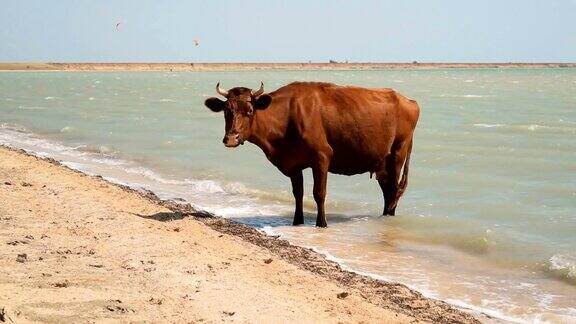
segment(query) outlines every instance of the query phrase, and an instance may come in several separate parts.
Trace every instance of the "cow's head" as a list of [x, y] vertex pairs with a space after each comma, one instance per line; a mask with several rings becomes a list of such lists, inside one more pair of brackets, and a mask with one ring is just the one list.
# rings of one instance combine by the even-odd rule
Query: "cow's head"
[[216, 86], [217, 93], [225, 97], [227, 100], [223, 101], [215, 97], [212, 97], [205, 100], [205, 105], [214, 112], [224, 111], [225, 123], [225, 134], [223, 142], [226, 147], [236, 147], [241, 144], [250, 137], [252, 122], [257, 110], [266, 109], [272, 101], [272, 97], [264, 93], [264, 86], [262, 82], [259, 90], [255, 91], [248, 88], [240, 87], [233, 88], [227, 91], [221, 88], [219, 82]]

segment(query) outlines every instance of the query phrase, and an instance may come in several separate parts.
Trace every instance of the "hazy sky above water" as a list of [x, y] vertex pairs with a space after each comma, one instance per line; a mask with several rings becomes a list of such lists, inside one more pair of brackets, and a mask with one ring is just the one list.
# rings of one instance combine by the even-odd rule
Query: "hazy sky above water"
[[[240, 1], [128, 0], [56, 0], [1, 0], [0, 5], [0, 61], [5, 62], [309, 62], [326, 62], [330, 59], [355, 62], [498, 62], [576, 62], [576, 0], [504, 0], [464, 1], [459, 0], [313, 1], [298, 0], [286, 1], [247, 0]], [[200, 46], [194, 46], [194, 39], [200, 39]], [[119, 31], [114, 27], [120, 22]]]

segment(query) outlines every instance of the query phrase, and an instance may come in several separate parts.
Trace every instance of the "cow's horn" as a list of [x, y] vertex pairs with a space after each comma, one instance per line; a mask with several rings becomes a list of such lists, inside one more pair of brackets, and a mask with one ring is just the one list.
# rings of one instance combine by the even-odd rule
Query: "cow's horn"
[[220, 87], [220, 82], [218, 82], [216, 86], [216, 89], [217, 93], [225, 97], [229, 96], [228, 95], [228, 91], [225, 90]]
[[263, 94], [264, 92], [264, 85], [262, 81], [261, 80], [261, 84], [260, 89], [255, 92], [252, 92], [252, 95], [255, 97], [257, 97]]

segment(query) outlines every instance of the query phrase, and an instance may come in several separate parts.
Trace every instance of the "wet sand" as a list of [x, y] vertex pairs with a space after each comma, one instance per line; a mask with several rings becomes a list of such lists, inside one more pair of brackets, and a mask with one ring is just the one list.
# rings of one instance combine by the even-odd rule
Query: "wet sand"
[[576, 63], [419, 63], [414, 63], [0, 63], [0, 71], [237, 71], [246, 70], [250, 71], [267, 70], [363, 70], [386, 69], [413, 69], [484, 68], [576, 68]]
[[478, 321], [474, 317], [443, 302], [425, 298], [419, 293], [399, 284], [383, 282], [342, 270], [337, 264], [308, 249], [294, 246], [283, 240], [267, 236], [251, 228], [193, 209], [190, 205], [175, 201], [162, 201], [151, 192], [135, 190], [108, 182], [97, 176], [89, 176], [60, 165], [58, 161], [35, 157], [18, 150], [0, 147], [0, 289], [0, 322], [85, 322], [97, 320], [195, 322], [247, 321], [268, 322], [454, 322], [469, 323]]

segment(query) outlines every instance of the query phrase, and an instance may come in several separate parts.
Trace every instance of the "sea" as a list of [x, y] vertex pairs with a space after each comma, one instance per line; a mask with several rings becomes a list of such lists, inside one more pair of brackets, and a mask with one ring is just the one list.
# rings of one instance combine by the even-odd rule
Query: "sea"
[[[551, 68], [547, 69], [454, 69], [335, 71], [119, 72], [0, 72], [0, 143], [61, 161], [67, 166], [91, 174], [98, 174], [111, 181], [154, 191], [162, 198], [186, 200], [195, 206], [317, 251], [349, 270], [384, 280], [402, 283], [430, 297], [444, 300], [460, 308], [487, 315], [488, 321], [576, 323], [576, 69]], [[419, 102], [421, 113], [415, 136], [408, 187], [394, 216], [381, 216], [384, 202], [377, 182], [367, 174], [351, 176], [329, 175], [326, 208], [329, 228], [316, 228], [311, 171], [305, 169], [305, 226], [292, 227], [293, 202], [290, 183], [266, 158], [258, 147], [249, 143], [234, 149], [223, 147], [224, 115], [207, 110], [202, 101], [214, 95], [217, 81], [225, 88], [240, 86], [258, 88], [261, 80], [269, 92], [293, 81], [320, 81], [374, 88], [390, 87]]]

